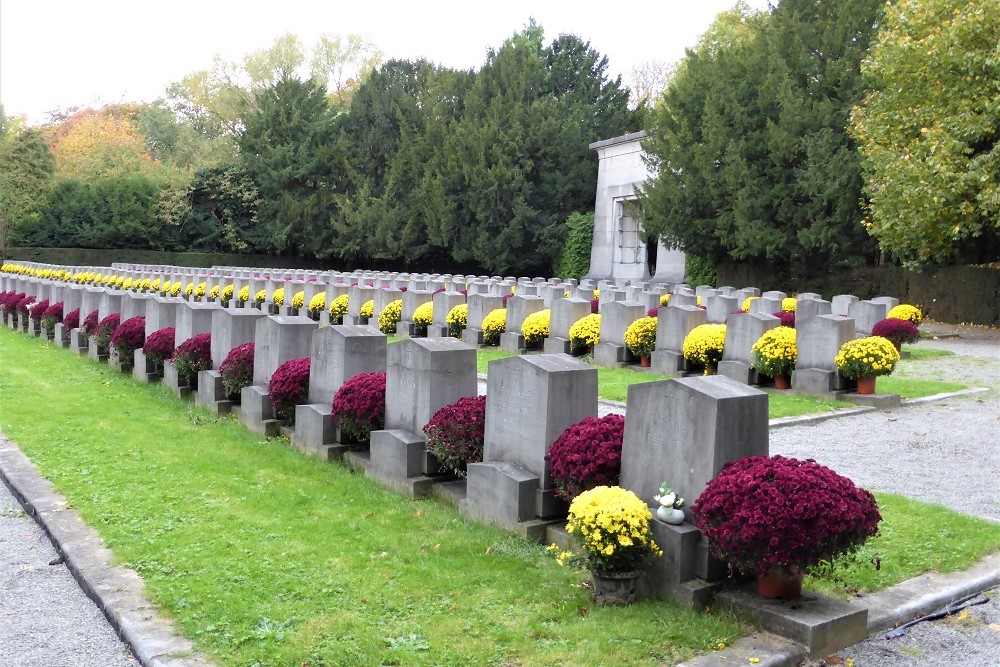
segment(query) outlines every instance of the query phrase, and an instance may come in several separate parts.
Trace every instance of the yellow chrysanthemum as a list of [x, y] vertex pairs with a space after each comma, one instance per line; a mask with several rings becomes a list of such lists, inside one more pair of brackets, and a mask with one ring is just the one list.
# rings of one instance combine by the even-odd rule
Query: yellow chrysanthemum
[[521, 333], [524, 337], [526, 342], [530, 344], [536, 344], [541, 342], [549, 336], [550, 331], [551, 313], [551, 309], [543, 309], [543, 310], [530, 314], [526, 317], [522, 324]]

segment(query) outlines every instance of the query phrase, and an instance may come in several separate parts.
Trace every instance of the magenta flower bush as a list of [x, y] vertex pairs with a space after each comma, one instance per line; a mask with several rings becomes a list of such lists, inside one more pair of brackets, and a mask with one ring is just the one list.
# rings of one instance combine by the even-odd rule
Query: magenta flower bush
[[64, 316], [63, 321], [64, 327], [69, 330], [79, 328], [80, 322], [80, 310], [78, 307]]
[[795, 328], [795, 311], [779, 311], [772, 314], [780, 320], [780, 326]]
[[272, 375], [268, 385], [268, 391], [276, 418], [288, 424], [294, 423], [295, 411], [295, 405], [306, 402], [308, 395], [310, 368], [310, 357], [303, 357], [287, 361], [280, 365]]
[[143, 352], [147, 359], [153, 361], [158, 367], [162, 367], [162, 364], [173, 356], [175, 348], [175, 327], [166, 327], [155, 331], [148, 336], [145, 341], [143, 347]]
[[55, 324], [63, 322], [63, 316], [64, 302], [60, 301], [50, 305], [42, 314], [42, 326], [51, 334], [54, 330]]
[[19, 317], [27, 318], [28, 316], [31, 305], [35, 302], [36, 298], [32, 295], [26, 295], [17, 302], [16, 307]]
[[95, 341], [99, 348], [106, 348], [110, 345], [112, 333], [117, 329], [121, 322], [120, 317], [120, 313], [112, 313], [101, 320], [94, 332]]
[[427, 450], [435, 456], [443, 468], [450, 470], [461, 477], [466, 477], [467, 463], [483, 461], [486, 403], [486, 396], [470, 396], [461, 398], [457, 402], [440, 408], [422, 429], [427, 436]]
[[346, 438], [349, 442], [344, 444], [367, 445], [371, 431], [382, 429], [384, 425], [386, 373], [360, 373], [344, 383], [335, 395], [332, 404], [332, 415], [341, 430], [342, 440]]
[[920, 333], [916, 325], [909, 320], [890, 318], [879, 321], [875, 324], [871, 332], [873, 336], [880, 336], [889, 340], [898, 348], [905, 343], [914, 343], [920, 341]]
[[4, 312], [10, 314], [16, 314], [17, 310], [17, 305], [25, 296], [25, 294], [11, 290], [0, 294], [0, 306], [2, 306]]
[[254, 343], [248, 342], [234, 348], [229, 352], [219, 368], [224, 388], [228, 397], [238, 397], [243, 388], [252, 385], [254, 369]]
[[546, 457], [559, 496], [570, 502], [581, 493], [598, 486], [614, 486], [618, 484], [621, 468], [621, 455], [625, 421], [622, 415], [611, 414], [604, 417], [588, 417], [567, 428], [551, 446]]
[[211, 350], [211, 333], [200, 333], [188, 339], [177, 346], [170, 361], [177, 371], [179, 382], [193, 388], [197, 388], [197, 375], [199, 371], [212, 369]]
[[660, 307], [652, 307], [654, 308], [650, 308], [647, 312], [647, 316], [650, 317], [658, 317], [658, 312], [659, 314]]
[[30, 308], [30, 319], [40, 323], [45, 312], [50, 305], [49, 300], [45, 299], [32, 305]]
[[111, 336], [110, 342], [115, 351], [121, 365], [124, 370], [132, 367], [134, 362], [134, 351], [142, 347], [145, 342], [145, 316], [137, 316], [128, 319], [121, 323], [114, 331]]
[[747, 574], [762, 575], [778, 566], [787, 570], [804, 569], [857, 549], [869, 538], [876, 535], [881, 518], [874, 495], [832, 470], [810, 459], [805, 461], [779, 456], [753, 456], [727, 464], [716, 478], [710, 482], [691, 509], [695, 524], [704, 534], [714, 555], [730, 564], [734, 569]]
[[94, 310], [86, 316], [81, 326], [81, 333], [88, 337], [93, 336], [96, 332], [98, 325], [98, 310]]
[[595, 314], [599, 313], [599, 298], [593, 298], [591, 301], [591, 314]]

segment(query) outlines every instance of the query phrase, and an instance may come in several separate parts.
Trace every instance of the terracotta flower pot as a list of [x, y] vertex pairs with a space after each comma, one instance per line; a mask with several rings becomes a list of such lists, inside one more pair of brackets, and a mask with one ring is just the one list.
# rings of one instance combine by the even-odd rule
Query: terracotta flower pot
[[857, 393], [863, 395], [870, 395], [875, 394], [876, 381], [877, 377], [875, 376], [862, 376], [857, 379]]
[[641, 355], [640, 358], [640, 366], [644, 368], [650, 367], [651, 363], [650, 357], [647, 355]]
[[779, 374], [774, 377], [774, 383], [775, 389], [780, 390], [786, 390], [791, 388], [790, 377], [785, 374]]
[[788, 600], [798, 598], [801, 594], [804, 573], [796, 567], [790, 573], [781, 567], [774, 567], [766, 574], [757, 576], [757, 590], [759, 595], [767, 598]]

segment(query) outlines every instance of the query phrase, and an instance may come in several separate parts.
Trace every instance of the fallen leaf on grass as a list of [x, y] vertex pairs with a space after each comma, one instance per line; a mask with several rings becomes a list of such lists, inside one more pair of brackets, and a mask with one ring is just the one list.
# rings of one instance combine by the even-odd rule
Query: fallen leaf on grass
[[992, 624], [988, 624], [990, 625], [988, 626], [990, 630], [996, 632], [1000, 632], [1000, 624], [994, 624], [996, 623]]

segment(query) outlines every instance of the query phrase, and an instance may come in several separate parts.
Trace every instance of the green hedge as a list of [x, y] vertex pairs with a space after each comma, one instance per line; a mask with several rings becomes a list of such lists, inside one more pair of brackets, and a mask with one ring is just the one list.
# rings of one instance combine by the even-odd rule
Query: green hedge
[[867, 267], [827, 273], [807, 278], [780, 278], [773, 267], [728, 264], [718, 266], [718, 285], [730, 285], [735, 287], [756, 286], [766, 289], [782, 289], [790, 293], [808, 291], [819, 293], [826, 299], [838, 294], [852, 294], [862, 299], [883, 295], [897, 297], [902, 302], [919, 306], [926, 316], [941, 322], [952, 323], [968, 323], [1000, 327], [1000, 266], [949, 266], [930, 268], [923, 271], [910, 271], [894, 266]]

